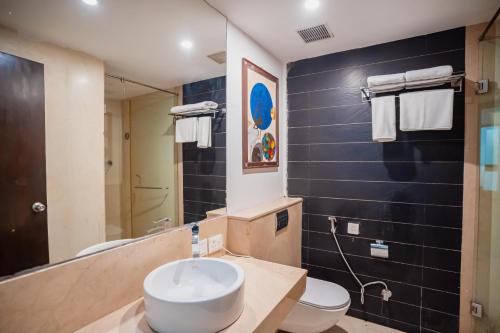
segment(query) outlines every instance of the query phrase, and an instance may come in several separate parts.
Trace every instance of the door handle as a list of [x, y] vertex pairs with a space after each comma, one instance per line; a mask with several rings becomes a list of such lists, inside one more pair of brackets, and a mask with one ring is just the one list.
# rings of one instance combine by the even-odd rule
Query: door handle
[[32, 210], [37, 213], [38, 213], [42, 212], [46, 210], [46, 206], [43, 203], [39, 202], [35, 202], [32, 206]]

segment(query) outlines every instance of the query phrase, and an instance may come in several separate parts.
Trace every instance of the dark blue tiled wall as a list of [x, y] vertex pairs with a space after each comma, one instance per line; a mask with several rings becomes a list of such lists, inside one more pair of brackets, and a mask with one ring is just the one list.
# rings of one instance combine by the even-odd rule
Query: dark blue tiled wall
[[[225, 207], [226, 189], [226, 116], [225, 112], [219, 112], [216, 118], [212, 120], [212, 148], [198, 149], [195, 143], [183, 143], [184, 203], [184, 223], [198, 221], [206, 217], [206, 212], [218, 208]], [[226, 108], [226, 78], [224, 76], [183, 85], [183, 104], [196, 103], [209, 100], [219, 103], [219, 108]]]
[[[362, 102], [359, 87], [366, 85], [367, 76], [402, 72], [409, 70], [449, 64], [457, 71], [464, 71], [465, 28], [460, 28], [429, 35], [302, 60], [289, 64], [287, 81], [289, 110], [288, 149], [288, 192], [290, 196], [300, 196], [305, 198], [303, 222], [303, 266], [308, 269], [310, 276], [338, 283], [348, 289], [352, 300], [350, 315], [409, 332], [458, 332], [462, 200], [464, 132], [464, 93], [455, 94], [453, 130], [449, 131], [397, 132], [397, 141], [389, 143], [373, 143], [371, 137], [371, 112], [369, 103]], [[351, 265], [363, 282], [382, 279], [387, 282], [394, 295], [389, 303], [382, 302], [379, 287], [368, 287], [365, 305], [361, 305], [359, 288], [348, 271], [329, 232], [328, 214], [340, 217], [339, 241]], [[386, 241], [390, 249], [389, 260], [370, 257], [369, 244], [377, 239]], [[360, 236], [347, 235], [347, 221], [360, 223]]]

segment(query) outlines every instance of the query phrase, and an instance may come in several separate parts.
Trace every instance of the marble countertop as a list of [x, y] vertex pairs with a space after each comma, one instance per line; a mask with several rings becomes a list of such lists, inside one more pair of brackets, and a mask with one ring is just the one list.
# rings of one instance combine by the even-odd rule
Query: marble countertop
[[[255, 332], [270, 332], [275, 331], [305, 290], [306, 280], [306, 270], [298, 268], [269, 262], [252, 258], [245, 258], [226, 256], [221, 257], [241, 266], [245, 272], [245, 308], [239, 319], [222, 332], [228, 333]], [[141, 298], [78, 330], [77, 333], [92, 333], [96, 332], [109, 333], [155, 333], [148, 325], [144, 316], [144, 302]]]
[[248, 221], [252, 221], [264, 216], [274, 213], [294, 205], [303, 201], [303, 198], [291, 197], [284, 197], [274, 201], [270, 202], [256, 206], [257, 207], [247, 209], [232, 213], [228, 213], [228, 218], [236, 220]]

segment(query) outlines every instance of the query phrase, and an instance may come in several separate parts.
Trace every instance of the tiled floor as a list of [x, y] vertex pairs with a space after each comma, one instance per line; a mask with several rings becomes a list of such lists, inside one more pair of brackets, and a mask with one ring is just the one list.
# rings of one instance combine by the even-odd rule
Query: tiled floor
[[340, 320], [340, 322], [334, 327], [322, 333], [402, 333], [402, 331], [397, 330], [365, 321], [349, 316], [346, 316]]

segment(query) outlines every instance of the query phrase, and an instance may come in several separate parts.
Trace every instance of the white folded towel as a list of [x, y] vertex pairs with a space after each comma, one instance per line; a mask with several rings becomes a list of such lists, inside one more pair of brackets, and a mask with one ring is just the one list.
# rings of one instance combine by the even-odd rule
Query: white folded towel
[[405, 131], [432, 130], [449, 130], [452, 128], [453, 116], [453, 107], [454, 89], [439, 89], [437, 90], [432, 90], [415, 92], [400, 94], [400, 130]]
[[430, 87], [442, 85], [447, 82], [448, 77], [445, 77], [441, 78], [437, 78], [433, 79], [421, 80], [411, 81], [406, 83], [406, 88], [409, 89], [414, 89], [426, 87]]
[[207, 113], [213, 113], [214, 109], [197, 109], [193, 110], [174, 113], [171, 112], [172, 115], [176, 115], [174, 114], [181, 115], [197, 115]]
[[196, 117], [192, 117], [190, 118], [178, 119], [175, 124], [176, 124], [175, 135], [175, 142], [178, 143], [194, 142], [197, 141], [197, 129], [198, 121]]
[[193, 104], [189, 104], [177, 106], [171, 108], [170, 113], [173, 114], [187, 113], [195, 111], [200, 111], [206, 109], [215, 109], [219, 106], [216, 102], [210, 101], [204, 101], [202, 102]]
[[396, 73], [398, 74], [379, 75], [375, 76], [371, 76], [367, 78], [367, 83], [369, 88], [375, 87], [376, 86], [392, 84], [404, 83], [405, 81], [405, 74], [403, 73]]
[[407, 82], [423, 80], [428, 80], [432, 79], [445, 78], [451, 76], [453, 72], [453, 68], [449, 64], [444, 66], [440, 66], [418, 70], [408, 71], [405, 73], [406, 81]]
[[376, 97], [371, 99], [372, 115], [372, 135], [373, 141], [380, 142], [387, 142], [396, 140], [396, 123], [395, 100], [395, 95], [390, 95], [392, 96]]
[[401, 90], [405, 88], [405, 83], [403, 82], [404, 83], [389, 84], [381, 85], [370, 88], [371, 91], [380, 93], [383, 92], [388, 92]]
[[199, 117], [198, 119], [197, 134], [197, 147], [200, 148], [207, 148], [211, 147], [212, 143], [212, 125], [211, 127], [212, 122], [212, 118], [210, 117]]

